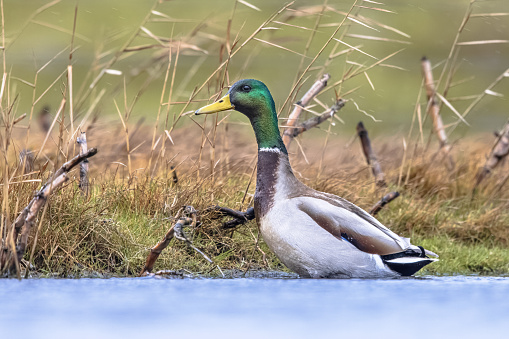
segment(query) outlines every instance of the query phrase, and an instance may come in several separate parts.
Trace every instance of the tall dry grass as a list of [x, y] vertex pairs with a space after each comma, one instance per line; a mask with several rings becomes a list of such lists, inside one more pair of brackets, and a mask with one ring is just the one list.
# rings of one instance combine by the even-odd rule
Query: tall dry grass
[[[306, 116], [317, 115], [340, 97], [359, 112], [360, 119], [373, 121], [372, 116], [362, 109], [362, 103], [349, 98], [357, 89], [349, 86], [353, 79], [363, 77], [374, 88], [369, 72], [378, 67], [399, 67], [388, 64], [399, 48], [384, 55], [372, 55], [364, 51], [364, 46], [348, 43], [352, 24], [394, 32], [405, 40], [406, 34], [395, 28], [369, 18], [369, 11], [381, 9], [354, 1], [346, 12], [329, 5], [301, 8], [291, 2], [270, 15], [253, 32], [235, 31], [231, 23], [236, 17], [236, 2], [229, 19], [221, 28], [223, 35], [202, 23], [182, 38], [159, 35], [151, 25], [162, 20], [172, 24], [174, 19], [160, 11], [157, 1], [135, 31], [114, 52], [100, 46], [86, 76], [80, 80], [74, 75], [76, 8], [69, 48], [58, 52], [35, 72], [33, 80], [22, 79], [23, 84], [32, 88], [31, 109], [24, 119], [17, 110], [16, 80], [11, 77], [5, 51], [13, 41], [3, 41], [3, 73], [0, 97], [2, 116], [2, 209], [0, 233], [4, 246], [10, 246], [10, 225], [35, 192], [62, 163], [77, 153], [76, 139], [81, 131], [86, 131], [89, 145], [99, 148], [99, 154], [90, 161], [90, 197], [81, 195], [76, 179], [53, 196], [39, 215], [39, 221], [23, 264], [34, 272], [70, 276], [99, 272], [122, 275], [138, 274], [150, 248], [164, 235], [182, 205], [191, 205], [202, 212], [215, 204], [245, 211], [252, 203], [256, 160], [253, 139], [246, 132], [250, 128], [224, 114], [198, 120], [190, 116], [195, 108], [218, 97], [227, 86], [238, 79], [261, 51], [271, 48], [280, 49], [301, 60], [293, 82], [279, 109], [282, 128], [293, 104], [312, 82], [325, 71], [340, 69], [343, 73], [332, 72], [333, 80], [314, 102], [304, 109]], [[474, 192], [474, 178], [491, 146], [490, 137], [480, 140], [460, 139], [453, 144], [452, 152], [457, 164], [453, 171], [448, 171], [437, 153], [436, 142], [427, 133], [430, 129], [426, 116], [428, 102], [419, 94], [409, 135], [389, 138], [374, 137], [374, 145], [391, 190], [398, 190], [402, 195], [379, 214], [380, 220], [396, 232], [422, 241], [435, 252], [442, 253], [444, 242], [458, 250], [452, 254], [467, 258], [452, 265], [446, 258], [433, 269], [439, 272], [495, 272], [509, 273], [508, 263], [487, 259], [482, 253], [475, 257], [467, 256], [477, 248], [498, 251], [507, 247], [509, 238], [508, 223], [507, 164], [500, 167]], [[334, 123], [340, 121], [341, 113], [321, 126], [321, 132], [299, 137], [289, 151], [297, 175], [310, 187], [340, 195], [368, 210], [385, 192], [376, 187], [356, 141], [334, 136]], [[194, 245], [203, 250], [219, 267], [245, 270], [255, 268], [284, 269], [264, 244], [253, 221], [234, 230], [221, 230], [222, 219], [210, 211], [202, 214], [199, 228], [190, 231]], [[468, 107], [460, 113], [447, 97], [461, 55], [459, 38], [473, 15], [470, 4], [448, 56], [440, 66], [440, 74], [436, 87], [443, 111], [449, 109], [458, 121], [448, 127], [450, 132], [505, 78], [506, 70], [481, 94], [454, 99], [468, 101]], [[215, 269], [182, 242], [174, 241], [156, 263], [159, 268], [209, 272]], [[154, 119], [146, 124], [143, 119], [133, 120], [133, 111], [155, 82], [163, 78]], [[201, 81], [186, 94], [186, 83], [176, 83], [175, 76], [186, 53], [204, 54], [208, 51], [220, 51], [214, 58], [200, 57], [188, 71], [186, 82], [198, 75]], [[299, 50], [285, 47], [278, 37], [278, 28], [290, 26], [305, 32], [308, 38]], [[68, 61], [47, 88], [40, 88], [38, 78], [63, 54], [68, 54]], [[58, 89], [62, 97], [52, 105], [58, 108], [52, 117], [37, 114], [37, 107], [46, 102], [46, 94]], [[316, 36], [325, 13], [338, 16], [338, 22], [317, 47]], [[122, 60], [153, 49], [149, 62], [122, 68]], [[313, 28], [299, 24], [298, 17], [311, 17], [315, 19]], [[205, 59], [218, 65], [210, 72], [201, 72]], [[58, 4], [55, 0], [37, 10], [32, 18]], [[33, 158], [18, 156], [25, 149], [33, 154]], [[114, 107], [112, 114], [103, 115], [104, 107]], [[376, 38], [370, 36], [355, 36], [368, 42]], [[378, 42], [391, 43], [391, 39], [379, 37]], [[172, 171], [178, 174], [178, 183], [173, 182]], [[490, 44], [489, 39], [470, 44]], [[7, 28], [2, 19], [2, 33]]]

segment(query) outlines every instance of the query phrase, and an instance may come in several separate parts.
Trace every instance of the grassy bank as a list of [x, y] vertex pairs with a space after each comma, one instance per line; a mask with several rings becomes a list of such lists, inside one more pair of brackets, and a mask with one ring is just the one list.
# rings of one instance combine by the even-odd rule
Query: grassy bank
[[[185, 243], [174, 239], [158, 260], [155, 268], [219, 274], [219, 269], [253, 270], [285, 270], [260, 238], [254, 220], [229, 231], [220, 228], [225, 219], [209, 208], [218, 205], [244, 211], [252, 205], [256, 159], [254, 139], [246, 120], [236, 113], [196, 118], [191, 112], [225, 92], [228, 85], [243, 77], [255, 77], [266, 82], [274, 95], [282, 129], [291, 110], [316, 79], [329, 72], [332, 77], [324, 91], [303, 110], [301, 121], [326, 111], [341, 97], [347, 104], [331, 119], [298, 137], [288, 152], [298, 178], [315, 189], [337, 194], [368, 210], [386, 193], [396, 190], [402, 195], [376, 215], [388, 228], [441, 255], [441, 262], [425, 267], [424, 274], [509, 274], [509, 222], [508, 163], [502, 163], [474, 190], [475, 177], [495, 139], [485, 131], [499, 129], [507, 118], [503, 96], [507, 83], [507, 65], [498, 62], [509, 44], [499, 36], [506, 26], [507, 10], [494, 8], [495, 1], [450, 6], [440, 31], [445, 33], [433, 65], [438, 102], [456, 166], [448, 170], [439, 153], [420, 73], [421, 48], [400, 49], [415, 42], [402, 25], [422, 16], [437, 31], [434, 15], [423, 16], [411, 4], [396, 2], [391, 7], [353, 0], [350, 4], [308, 6], [304, 1], [284, 5], [260, 1], [259, 8], [247, 2], [223, 3], [212, 18], [205, 6], [193, 18], [182, 2], [155, 2], [131, 9], [130, 16], [110, 20], [99, 34], [90, 15], [105, 19], [98, 1], [74, 6], [57, 1], [31, 9], [29, 13], [0, 6], [6, 19], [11, 12], [22, 17], [17, 24], [2, 21], [3, 39], [0, 98], [2, 124], [0, 176], [2, 209], [0, 235], [4, 249], [11, 245], [12, 222], [52, 174], [79, 151], [75, 139], [85, 130], [89, 147], [98, 147], [99, 154], [90, 159], [90, 196], [84, 196], [78, 187], [78, 171], [72, 172], [71, 180], [55, 194], [37, 216], [24, 259], [35, 275], [81, 276], [94, 272], [124, 276], [138, 275], [152, 246], [165, 235], [183, 206], [189, 205], [200, 211], [198, 228], [186, 230], [194, 245], [214, 261], [213, 266]], [[388, 188], [377, 188], [355, 137], [355, 126], [360, 119], [365, 123], [387, 179]], [[427, 10], [445, 16], [439, 1]], [[28, 49], [33, 48], [33, 66], [27, 67]], [[459, 23], [450, 28], [449, 16]], [[173, 181], [173, 171], [177, 172], [178, 182]], [[54, 24], [55, 15], [63, 19]], [[28, 152], [33, 156], [19, 159]]]
[[[160, 240], [174, 222], [173, 218], [182, 206], [190, 205], [201, 211], [199, 228], [185, 230], [195, 245], [214, 261], [213, 266], [184, 243], [174, 239], [156, 263], [155, 269], [185, 270], [196, 273], [220, 274], [214, 265], [227, 269], [250, 270], [254, 269], [285, 270], [259, 237], [255, 221], [251, 221], [232, 230], [221, 230], [222, 221], [229, 220], [206, 208], [217, 204], [245, 211], [251, 204], [255, 185], [250, 179], [252, 171], [247, 161], [238, 163], [225, 176], [220, 169], [212, 177], [209, 169], [203, 168], [198, 178], [196, 168], [177, 167], [178, 182], [174, 183], [170, 172], [161, 171], [150, 178], [143, 170], [129, 180], [117, 169], [104, 169], [93, 157], [90, 161], [93, 189], [89, 199], [84, 198], [75, 180], [54, 196], [41, 217], [36, 244], [32, 236], [27, 258], [35, 267], [34, 272], [64, 276], [80, 276], [95, 272], [124, 276], [133, 276], [139, 273], [151, 248]], [[380, 221], [402, 236], [411, 237], [413, 243], [424, 246], [440, 255], [440, 261], [426, 267], [421, 274], [509, 274], [509, 252], [507, 248], [509, 237], [509, 196], [502, 186], [505, 167], [494, 173], [476, 193], [472, 195], [473, 180], [484, 155], [478, 152], [460, 157], [456, 172], [448, 173], [442, 163], [433, 160], [434, 152], [421, 150], [400, 165], [404, 151], [402, 147], [389, 146], [393, 142], [377, 140], [382, 150], [380, 157], [390, 183], [387, 189], [377, 189], [357, 143], [338, 152], [334, 144], [327, 148], [327, 153], [335, 153], [336, 162], [325, 158], [324, 168], [318, 177], [317, 167], [307, 165], [303, 159], [294, 154], [293, 165], [303, 181], [312, 187], [342, 196], [368, 210], [389, 190], [397, 190], [402, 195], [385, 207], [378, 215]], [[38, 184], [26, 183], [12, 186], [11, 194], [20, 198], [12, 200], [11, 207], [13, 211], [28, 199]], [[307, 148], [320, 147], [318, 141], [309, 140]], [[253, 155], [256, 148], [252, 142], [245, 142]], [[489, 149], [489, 145], [477, 144], [479, 148]]]

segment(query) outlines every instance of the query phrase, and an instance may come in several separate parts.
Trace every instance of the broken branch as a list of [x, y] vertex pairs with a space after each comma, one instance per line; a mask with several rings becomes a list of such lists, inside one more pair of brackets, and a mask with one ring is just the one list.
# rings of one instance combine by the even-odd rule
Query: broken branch
[[431, 63], [426, 57], [423, 57], [421, 62], [428, 101], [428, 114], [432, 117], [434, 129], [440, 144], [440, 150], [445, 158], [447, 168], [451, 171], [453, 170], [455, 166], [454, 161], [450, 153], [451, 147], [448, 141], [443, 122], [439, 112], [440, 108], [436, 96], [436, 91], [433, 78]]
[[330, 118], [345, 105], [346, 101], [342, 99], [338, 99], [334, 105], [332, 106], [325, 112], [320, 115], [311, 118], [301, 123], [297, 126], [290, 130], [288, 134], [291, 138], [293, 138], [306, 131], [320, 124], [326, 120]]
[[503, 129], [498, 135], [490, 154], [487, 159], [485, 165], [481, 168], [476, 176], [476, 181], [474, 187], [474, 191], [484, 178], [490, 174], [493, 170], [509, 153], [509, 120], [505, 125]]
[[[25, 253], [31, 229], [32, 229], [39, 211], [45, 204], [49, 196], [54, 192], [68, 180], [67, 175], [70, 170], [84, 160], [96, 154], [98, 149], [92, 148], [85, 153], [78, 155], [63, 165], [42, 188], [38, 191], [30, 202], [22, 211], [11, 226], [12, 237], [13, 241], [17, 241], [16, 248], [16, 253], [14, 254], [7, 244], [3, 243], [0, 250], [0, 272], [7, 270], [10, 272], [14, 272]], [[21, 231], [21, 237], [17, 238]]]
[[386, 187], [385, 176], [384, 172], [383, 172], [375, 154], [371, 146], [370, 140], [368, 136], [368, 133], [364, 126], [362, 122], [359, 122], [357, 126], [357, 133], [360, 139], [362, 147], [363, 152], [366, 158], [367, 164], [371, 166], [372, 172], [375, 178], [375, 182], [378, 187]]
[[171, 240], [174, 236], [174, 228], [177, 223], [182, 222], [186, 222], [186, 220], [181, 220], [179, 219], [176, 224], [171, 227], [160, 242], [159, 242], [150, 250], [150, 254], [147, 257], [146, 262], [142, 270], [139, 275], [141, 277], [151, 273], [155, 262], [161, 253], [169, 244]]
[[[191, 206], [186, 206], [184, 213], [192, 217], [180, 217], [168, 231], [160, 242], [151, 249], [144, 266], [138, 276], [144, 276], [148, 275], [152, 272], [155, 262], [161, 253], [169, 244], [174, 237], [179, 240], [183, 241], [194, 250], [205, 258], [210, 263], [214, 263], [211, 259], [199, 249], [195, 247], [187, 237], [183, 231], [183, 227], [187, 226], [196, 227], [198, 211]], [[230, 229], [235, 227], [255, 218], [254, 208], [248, 208], [245, 213], [225, 207], [215, 206], [207, 210], [211, 210], [216, 211], [223, 215], [231, 216], [235, 219], [226, 222], [222, 224], [222, 229]]]
[[295, 127], [298, 121], [303, 108], [307, 106], [311, 100], [315, 97], [327, 86], [327, 82], [330, 78], [330, 74], [324, 74], [321, 78], [315, 82], [312, 86], [296, 104], [293, 110], [290, 114], [286, 123], [287, 127], [283, 133], [283, 142], [288, 149], [290, 143], [293, 138], [292, 135], [292, 131]]
[[400, 195], [399, 192], [391, 192], [387, 194], [382, 198], [382, 199], [373, 206], [369, 213], [373, 216], [375, 216], [382, 208]]
[[97, 154], [97, 149], [95, 148], [90, 148], [86, 153], [78, 155], [62, 165], [60, 169], [55, 173], [54, 177], [59, 176], [63, 173], [67, 173], [68, 172], [74, 167], [86, 159], [87, 159]]
[[[203, 256], [210, 262], [212, 262], [205, 254], [193, 246], [191, 242], [186, 237], [182, 230], [184, 226], [190, 225], [195, 227], [197, 223], [197, 211], [191, 206], [184, 206], [184, 213], [189, 216], [178, 218], [174, 225], [170, 228], [161, 241], [156, 244], [150, 251], [149, 255], [147, 257], [146, 262], [139, 275], [140, 277], [145, 276], [151, 273], [153, 269], [155, 262], [163, 250], [168, 246], [170, 242], [174, 237], [180, 240], [184, 241]], [[181, 214], [179, 212], [177, 215]]]

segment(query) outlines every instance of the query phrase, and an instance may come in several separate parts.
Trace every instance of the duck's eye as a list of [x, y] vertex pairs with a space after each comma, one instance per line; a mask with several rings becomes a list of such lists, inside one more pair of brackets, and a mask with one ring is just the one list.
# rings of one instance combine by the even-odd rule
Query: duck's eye
[[251, 88], [249, 85], [246, 85], [242, 86], [242, 91], [247, 92], [248, 92], [252, 89]]

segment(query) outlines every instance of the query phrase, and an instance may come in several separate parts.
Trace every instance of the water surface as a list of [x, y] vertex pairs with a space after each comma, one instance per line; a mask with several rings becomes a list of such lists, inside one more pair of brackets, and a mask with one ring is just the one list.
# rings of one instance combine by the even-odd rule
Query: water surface
[[509, 331], [509, 278], [456, 276], [458, 277], [429, 277], [391, 280], [319, 280], [297, 279], [165, 279], [143, 278], [81, 279], [58, 279], [0, 280], [0, 326], [3, 338], [129, 338], [160, 336], [164, 338], [376, 338], [507, 338]]

